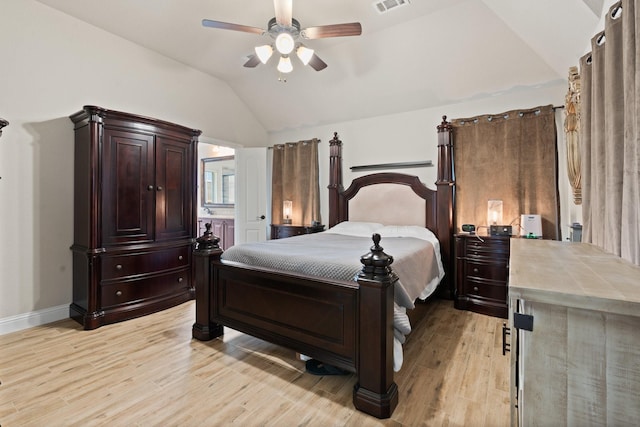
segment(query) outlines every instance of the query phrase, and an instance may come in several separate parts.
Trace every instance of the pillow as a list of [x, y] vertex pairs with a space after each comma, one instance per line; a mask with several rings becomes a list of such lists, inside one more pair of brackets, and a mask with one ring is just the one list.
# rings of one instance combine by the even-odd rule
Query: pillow
[[325, 231], [325, 233], [332, 233], [339, 234], [362, 237], [371, 237], [374, 232], [384, 226], [379, 223], [366, 222], [348, 221], [344, 221]]
[[432, 242], [438, 242], [436, 236], [428, 228], [417, 226], [388, 225], [390, 226], [383, 226], [373, 231], [380, 234], [383, 237], [412, 237]]

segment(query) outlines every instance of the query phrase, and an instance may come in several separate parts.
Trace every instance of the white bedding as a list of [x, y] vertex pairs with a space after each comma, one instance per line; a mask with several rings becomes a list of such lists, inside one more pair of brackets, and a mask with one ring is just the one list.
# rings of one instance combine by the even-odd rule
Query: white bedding
[[298, 272], [308, 275], [341, 280], [353, 280], [361, 270], [360, 258], [373, 245], [371, 237], [374, 232], [382, 236], [380, 244], [386, 253], [393, 256], [394, 261], [391, 267], [399, 278], [395, 286], [394, 317], [394, 370], [398, 372], [403, 362], [402, 345], [411, 329], [406, 310], [414, 308], [414, 302], [417, 298], [424, 299], [433, 293], [444, 275], [444, 271], [441, 260], [439, 243], [431, 231], [423, 227], [405, 226], [385, 226], [375, 223], [362, 223], [344, 222], [324, 232], [256, 243], [250, 243], [233, 246], [223, 253], [222, 259], [286, 271]]

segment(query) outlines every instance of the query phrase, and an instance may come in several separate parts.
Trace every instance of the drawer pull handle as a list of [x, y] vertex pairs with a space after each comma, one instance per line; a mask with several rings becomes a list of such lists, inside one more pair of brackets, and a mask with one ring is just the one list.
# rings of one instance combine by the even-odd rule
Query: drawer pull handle
[[157, 189], [157, 191], [162, 191], [163, 189], [163, 187], [162, 186], [158, 186]]
[[150, 185], [146, 188], [150, 191], [153, 191], [154, 187], [153, 185]]
[[511, 330], [507, 327], [506, 323], [503, 323], [502, 331], [502, 335], [503, 345], [502, 352], [503, 356], [507, 354], [505, 353], [510, 351], [510, 342], [507, 342], [507, 336], [511, 335]]
[[119, 264], [115, 266], [116, 270], [122, 270], [122, 268], [123, 268], [121, 264]]
[[479, 269], [478, 271], [478, 268], [474, 268], [473, 271], [474, 273], [478, 273]]
[[178, 283], [181, 283], [183, 280], [183, 278], [181, 277], [179, 278], [178, 279]]
[[115, 292], [116, 296], [120, 296], [122, 295], [122, 291], [119, 290]]
[[474, 286], [473, 289], [476, 293], [478, 291], [478, 287], [476, 286]]
[[180, 260], [184, 259], [183, 258], [183, 256], [181, 255], [177, 258]]

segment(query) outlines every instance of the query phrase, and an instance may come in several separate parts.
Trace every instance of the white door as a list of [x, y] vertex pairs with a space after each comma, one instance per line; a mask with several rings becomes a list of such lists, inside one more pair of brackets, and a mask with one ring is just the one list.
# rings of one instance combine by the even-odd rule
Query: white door
[[267, 196], [268, 184], [266, 167], [267, 163], [267, 148], [242, 148], [236, 150], [235, 156], [236, 164], [236, 207], [235, 243], [253, 242], [266, 240], [268, 223], [267, 218]]

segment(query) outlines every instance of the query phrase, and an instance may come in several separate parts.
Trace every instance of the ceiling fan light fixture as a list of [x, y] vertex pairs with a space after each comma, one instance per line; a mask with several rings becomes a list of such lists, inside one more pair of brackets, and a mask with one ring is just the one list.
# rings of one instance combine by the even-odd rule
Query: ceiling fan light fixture
[[314, 54], [314, 50], [306, 47], [305, 46], [301, 44], [296, 51], [296, 53], [298, 57], [305, 66], [309, 63]]
[[293, 67], [290, 59], [287, 55], [283, 55], [280, 59], [277, 68], [278, 71], [282, 73], [290, 73], [293, 69]]
[[276, 48], [281, 54], [286, 55], [292, 52], [295, 46], [294, 38], [290, 34], [286, 32], [282, 32], [276, 37], [275, 42]]
[[255, 48], [255, 52], [258, 57], [263, 64], [266, 64], [268, 60], [269, 60], [273, 53], [273, 50], [272, 46], [268, 45], [263, 45], [261, 46], [256, 46]]

